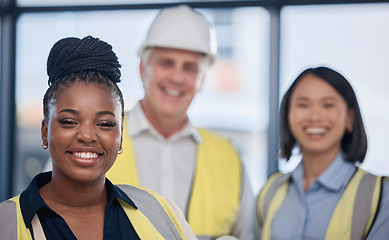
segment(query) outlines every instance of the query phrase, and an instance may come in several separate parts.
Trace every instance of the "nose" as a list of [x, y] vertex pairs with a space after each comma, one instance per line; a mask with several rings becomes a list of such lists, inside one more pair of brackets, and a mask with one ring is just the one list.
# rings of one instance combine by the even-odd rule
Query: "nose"
[[309, 119], [313, 121], [318, 121], [320, 118], [321, 114], [321, 110], [320, 108], [316, 106], [312, 106], [309, 113]]
[[77, 136], [77, 140], [81, 142], [88, 143], [95, 142], [97, 139], [97, 133], [96, 133], [94, 125], [89, 123], [87, 124], [83, 124], [79, 129]]
[[180, 69], [182, 68], [177, 67], [173, 69], [171, 74], [171, 78], [173, 82], [178, 84], [183, 82], [185, 78], [184, 70]]

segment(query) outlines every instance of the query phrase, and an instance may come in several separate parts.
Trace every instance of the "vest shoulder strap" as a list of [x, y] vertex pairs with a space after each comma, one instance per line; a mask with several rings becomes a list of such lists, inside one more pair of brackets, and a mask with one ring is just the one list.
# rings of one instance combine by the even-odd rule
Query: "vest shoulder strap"
[[360, 168], [358, 168], [356, 172], [349, 182], [334, 211], [327, 229], [326, 239], [365, 239], [374, 221], [379, 203], [382, 184], [381, 177], [372, 174]]
[[270, 176], [264, 186], [262, 187], [260, 192], [258, 196], [257, 207], [258, 212], [257, 213], [260, 221], [263, 223], [264, 219], [266, 219], [267, 213], [272, 200], [277, 191], [280, 187], [290, 176], [289, 174], [283, 174], [280, 172], [276, 172], [271, 175]]
[[29, 230], [25, 225], [21, 211], [19, 200], [20, 195], [0, 203], [0, 227], [1, 239], [14, 240], [33, 240]]
[[131, 222], [139, 235], [141, 239], [184, 239], [184, 232], [177, 218], [167, 202], [163, 197], [151, 190], [144, 188], [127, 185], [117, 185], [120, 189], [128, 195], [138, 208], [137, 210], [123, 201], [120, 202], [123, 208], [132, 221]]
[[259, 221], [262, 227], [262, 239], [264, 240], [271, 239], [271, 225], [274, 217], [276, 213], [285, 199], [288, 187], [290, 176], [290, 174], [283, 174], [280, 172], [276, 172], [270, 176], [264, 187], [262, 188], [258, 197], [257, 206], [257, 213]]

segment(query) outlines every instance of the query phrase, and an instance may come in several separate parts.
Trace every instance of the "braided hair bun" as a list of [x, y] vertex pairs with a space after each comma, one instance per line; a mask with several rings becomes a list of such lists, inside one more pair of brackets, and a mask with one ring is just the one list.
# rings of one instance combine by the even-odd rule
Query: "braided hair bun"
[[50, 52], [47, 63], [47, 73], [49, 77], [48, 82], [49, 87], [46, 92], [43, 99], [43, 110], [45, 122], [49, 121], [49, 104], [51, 99], [55, 99], [58, 93], [65, 87], [77, 81], [81, 81], [87, 84], [92, 82], [102, 84], [111, 89], [114, 97], [120, 102], [122, 109], [122, 120], [124, 116], [124, 102], [122, 93], [117, 84], [120, 80], [121, 75], [120, 68], [121, 66], [116, 55], [113, 51], [111, 45], [97, 38], [90, 36], [81, 39], [72, 37], [62, 39], [55, 43]]
[[90, 36], [88, 36], [82, 39], [71, 37], [62, 39], [55, 43], [50, 52], [47, 63], [47, 73], [49, 77], [48, 84], [50, 86], [68, 75], [80, 72], [92, 71], [100, 73], [114, 83], [120, 82], [121, 73], [120, 68], [121, 66], [116, 55], [112, 50], [112, 46], [109, 44], [97, 38]]

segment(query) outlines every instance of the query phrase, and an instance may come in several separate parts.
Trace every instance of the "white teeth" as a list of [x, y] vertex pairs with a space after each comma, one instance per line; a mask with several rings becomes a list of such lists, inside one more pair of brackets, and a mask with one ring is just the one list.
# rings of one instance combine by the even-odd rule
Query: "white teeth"
[[321, 134], [325, 133], [326, 129], [325, 131], [325, 128], [307, 128], [306, 131], [307, 133], [312, 134]]
[[97, 158], [98, 156], [98, 154], [97, 153], [87, 152], [73, 152], [72, 154], [77, 157], [79, 158], [86, 159], [90, 159]]
[[169, 95], [171, 95], [176, 97], [180, 95], [180, 91], [175, 90], [171, 89], [165, 88], [165, 93]]

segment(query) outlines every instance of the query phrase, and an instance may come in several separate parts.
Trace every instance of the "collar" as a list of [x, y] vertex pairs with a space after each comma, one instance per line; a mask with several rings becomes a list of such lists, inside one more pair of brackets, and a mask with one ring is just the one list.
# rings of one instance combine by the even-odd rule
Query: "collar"
[[[139, 102], [138, 102], [131, 111], [127, 112], [125, 120], [127, 121], [127, 133], [131, 138], [133, 138], [143, 133], [144, 132], [148, 132], [157, 138], [165, 140], [163, 136], [153, 127], [147, 119]], [[169, 138], [169, 141], [176, 140], [180, 138], [188, 137], [192, 137], [196, 143], [202, 143], [203, 140], [197, 128], [195, 127], [188, 121], [186, 125], [179, 131]], [[132, 127], [128, 127], [130, 125]]]
[[113, 204], [114, 200], [119, 199], [123, 200], [124, 201], [136, 209], [138, 209], [134, 202], [129, 198], [127, 194], [126, 194], [119, 188], [113, 184], [112, 183], [111, 181], [106, 178], [105, 181], [108, 197], [108, 203], [107, 205]]
[[339, 191], [345, 187], [356, 170], [356, 166], [352, 163], [345, 160], [345, 154], [341, 151], [330, 165], [321, 175], [317, 180], [318, 183], [330, 190], [335, 191]]
[[[34, 177], [28, 187], [21, 193], [20, 198], [20, 203], [22, 214], [26, 227], [29, 228], [31, 227], [31, 222], [34, 216], [41, 208], [45, 208], [54, 214], [56, 214], [44, 201], [39, 192], [39, 188], [40, 188], [50, 182], [52, 177], [52, 172], [46, 172], [38, 174]], [[124, 192], [114, 185], [106, 178], [105, 184], [108, 196], [108, 205], [113, 204], [115, 199], [121, 199], [136, 209], [138, 208], [135, 204]]]
[[31, 222], [34, 216], [38, 210], [42, 208], [46, 208], [52, 211], [46, 204], [43, 199], [40, 195], [38, 189], [46, 184], [51, 181], [51, 172], [44, 172], [46, 173], [41, 173], [35, 176], [32, 180], [27, 188], [21, 193], [20, 198], [20, 205], [22, 214], [26, 227], [29, 228], [31, 227]]
[[[331, 191], [340, 191], [345, 187], [356, 170], [356, 166], [352, 163], [345, 160], [345, 154], [341, 151], [327, 169], [312, 183], [311, 187], [313, 187], [317, 184]], [[303, 186], [303, 182], [304, 170], [302, 160], [296, 168], [292, 173], [292, 180], [296, 182], [299, 185]]]

